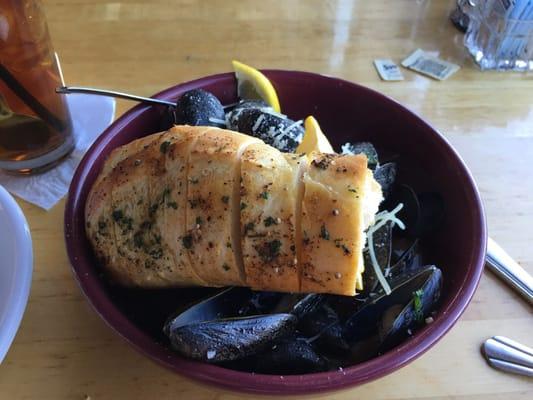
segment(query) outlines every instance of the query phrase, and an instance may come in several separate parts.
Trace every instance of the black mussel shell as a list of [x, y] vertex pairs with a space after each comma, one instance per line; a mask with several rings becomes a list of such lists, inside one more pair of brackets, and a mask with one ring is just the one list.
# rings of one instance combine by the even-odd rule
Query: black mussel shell
[[246, 315], [243, 308], [248, 304], [255, 294], [249, 288], [234, 287], [221, 289], [215, 294], [194, 304], [189, 306], [184, 310], [170, 317], [165, 324], [163, 331], [168, 336], [172, 330], [191, 324], [219, 319]]
[[379, 163], [378, 154], [374, 146], [369, 142], [358, 142], [353, 144], [348, 142], [342, 146], [342, 154], [358, 154], [363, 153], [367, 156], [368, 164], [368, 168], [374, 170]]
[[420, 216], [421, 220], [419, 224], [419, 229], [418, 236], [424, 236], [439, 229], [444, 222], [445, 216], [445, 209], [444, 200], [439, 193], [431, 192], [423, 192], [418, 194], [418, 199], [421, 209]]
[[374, 172], [374, 178], [381, 186], [384, 198], [387, 199], [390, 195], [396, 178], [397, 172], [397, 168], [396, 163], [390, 162], [385, 164], [377, 166]]
[[327, 370], [328, 365], [327, 360], [316, 352], [311, 344], [306, 339], [294, 337], [283, 340], [274, 345], [265, 352], [257, 356], [258, 361], [256, 365], [255, 372], [266, 374], [289, 375], [319, 372]]
[[420, 205], [415, 191], [410, 186], [403, 184], [398, 185], [387, 201], [387, 207], [393, 207], [388, 209], [392, 209], [401, 202], [403, 205], [402, 209], [395, 215], [404, 223], [406, 228], [406, 229], [400, 233], [412, 237], [418, 237], [420, 218], [421, 214]]
[[[379, 328], [379, 335], [381, 339], [380, 351], [385, 351], [395, 346], [407, 338], [411, 332], [408, 331], [424, 325], [426, 319], [435, 308], [440, 296], [442, 284], [442, 271], [434, 266], [431, 273], [423, 283], [412, 293], [410, 301], [406, 304], [400, 303], [394, 305], [384, 312]], [[414, 285], [411, 289], [415, 289]]]
[[[375, 255], [378, 263], [384, 275], [386, 274], [386, 271], [390, 265], [392, 250], [392, 222], [388, 222], [376, 231], [374, 232], [372, 237]], [[378, 280], [373, 269], [370, 254], [368, 250], [363, 252], [365, 270], [363, 277], [363, 290], [360, 295], [362, 297], [366, 297], [368, 293], [373, 292], [378, 284]]]
[[350, 349], [342, 335], [342, 329], [338, 315], [330, 306], [324, 304], [314, 311], [303, 316], [299, 322], [297, 328], [323, 352], [331, 354], [341, 354]]
[[225, 114], [224, 109], [221, 103], [213, 94], [201, 89], [194, 89], [185, 93], [178, 99], [175, 112], [176, 124], [190, 125], [195, 126], [208, 126], [225, 127]]
[[364, 305], [366, 300], [360, 293], [355, 296], [347, 296], [331, 295], [327, 295], [327, 305], [333, 309], [338, 316], [341, 321], [345, 321]]
[[172, 107], [166, 107], [162, 109], [162, 111], [161, 115], [159, 119], [159, 131], [165, 131], [169, 129], [176, 123], [175, 116], [175, 109]]
[[262, 352], [270, 345], [293, 332], [296, 325], [296, 317], [290, 314], [273, 314], [236, 318], [221, 319], [196, 323], [169, 330], [169, 337], [172, 348], [184, 356], [193, 359], [211, 363], [223, 362], [241, 359]]
[[[378, 330], [379, 324], [384, 313], [392, 307], [397, 305], [406, 306], [413, 300], [413, 295], [418, 289], [424, 289], [427, 284], [433, 290], [438, 287], [440, 292], [440, 287], [432, 283], [435, 279], [439, 284], [442, 280], [442, 273], [436, 266], [427, 266], [413, 274], [402, 275], [390, 281], [392, 292], [389, 296], [381, 289], [370, 295], [368, 299], [363, 306], [348, 319], [344, 325], [343, 333], [346, 340], [350, 343], [354, 343], [369, 336], [377, 334]], [[425, 295], [435, 294], [429, 290]], [[434, 306], [434, 302], [432, 302], [428, 309]]]
[[239, 315], [243, 316], [265, 314], [272, 312], [286, 294], [278, 292], [264, 291], [252, 291], [250, 298], [243, 304], [239, 310]]
[[427, 192], [417, 195], [415, 191], [408, 185], [403, 184], [397, 186], [384, 204], [387, 209], [391, 209], [401, 202], [404, 207], [398, 212], [397, 217], [404, 222], [406, 228], [403, 234], [412, 237], [423, 237], [435, 231], [442, 225], [445, 216], [444, 201], [439, 193]]
[[414, 273], [422, 267], [422, 258], [419, 252], [419, 239], [417, 238], [411, 241], [411, 244], [404, 250], [399, 252], [399, 253], [393, 264], [390, 268], [389, 275], [392, 279], [402, 275]]
[[301, 141], [303, 137], [304, 130], [301, 125], [281, 114], [252, 107], [248, 108], [237, 108], [228, 114], [229, 128], [261, 139], [266, 143], [284, 152], [294, 152]]
[[323, 303], [325, 299], [324, 295], [312, 293], [310, 294], [302, 294], [293, 293], [289, 294], [285, 294], [276, 306], [273, 312], [278, 313], [290, 313], [298, 319], [302, 318], [305, 315], [314, 311]]

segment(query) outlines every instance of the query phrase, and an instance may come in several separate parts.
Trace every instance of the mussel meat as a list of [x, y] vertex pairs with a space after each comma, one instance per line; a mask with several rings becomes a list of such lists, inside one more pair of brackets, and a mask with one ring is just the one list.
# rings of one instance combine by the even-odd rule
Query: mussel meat
[[380, 350], [385, 351], [395, 346], [409, 336], [409, 331], [424, 324], [426, 319], [434, 308], [440, 296], [442, 281], [442, 274], [441, 270], [433, 266], [428, 268], [425, 273], [416, 275], [412, 278], [412, 282], [407, 283], [405, 288], [398, 288], [405, 292], [404, 295], [407, 296], [410, 290], [414, 289], [418, 284], [422, 283], [417, 290], [411, 293], [410, 300], [406, 303], [400, 299], [397, 304], [389, 308], [383, 315], [378, 330], [381, 343]]

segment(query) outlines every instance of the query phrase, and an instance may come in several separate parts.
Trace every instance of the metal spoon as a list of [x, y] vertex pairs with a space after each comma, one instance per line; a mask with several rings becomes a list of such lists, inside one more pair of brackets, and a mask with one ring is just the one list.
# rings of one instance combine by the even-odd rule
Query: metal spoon
[[175, 102], [153, 98], [134, 95], [116, 91], [101, 89], [85, 87], [65, 86], [60, 87], [56, 88], [56, 93], [64, 94], [77, 93], [81, 93], [99, 95], [110, 97], [118, 98], [152, 104], [169, 106], [175, 108], [176, 104]]

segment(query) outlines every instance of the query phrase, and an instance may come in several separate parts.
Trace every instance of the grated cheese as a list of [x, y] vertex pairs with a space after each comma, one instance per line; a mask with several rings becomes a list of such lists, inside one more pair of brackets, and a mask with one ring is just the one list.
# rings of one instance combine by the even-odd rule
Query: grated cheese
[[226, 126], [227, 124], [226, 120], [224, 120], [212, 117], [209, 117], [208, 119], [210, 122]]
[[261, 114], [256, 120], [253, 126], [252, 127], [252, 132], [255, 133], [265, 118], [264, 114]]
[[392, 292], [391, 288], [381, 270], [374, 250], [373, 239], [373, 234], [388, 222], [392, 222], [392, 226], [397, 225], [401, 230], [405, 229], [404, 223], [395, 216], [403, 207], [403, 203], [399, 203], [392, 211], [383, 211], [377, 214], [376, 213], [374, 225], [373, 225], [368, 228], [367, 233], [368, 250], [374, 271], [379, 282], [388, 296]]

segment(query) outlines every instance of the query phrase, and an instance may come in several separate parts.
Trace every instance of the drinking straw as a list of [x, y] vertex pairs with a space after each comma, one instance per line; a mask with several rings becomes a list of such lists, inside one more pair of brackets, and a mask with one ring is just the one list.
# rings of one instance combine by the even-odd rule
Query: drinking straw
[[0, 79], [27, 105], [44, 121], [56, 130], [61, 131], [65, 129], [65, 124], [36, 99], [10, 72], [1, 62], [0, 65]]

